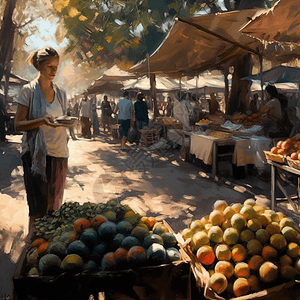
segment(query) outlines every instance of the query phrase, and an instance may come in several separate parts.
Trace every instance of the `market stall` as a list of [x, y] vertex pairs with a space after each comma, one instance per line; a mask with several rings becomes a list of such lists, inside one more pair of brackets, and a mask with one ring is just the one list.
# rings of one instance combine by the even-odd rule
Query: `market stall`
[[[202, 160], [205, 164], [213, 166], [212, 173], [214, 179], [217, 174], [218, 162], [220, 156], [230, 156], [230, 162], [237, 167], [245, 166], [250, 164], [259, 169], [263, 169], [266, 163], [266, 160], [263, 151], [270, 149], [271, 139], [257, 134], [261, 130], [261, 126], [255, 126], [244, 129], [229, 131], [227, 130], [223, 132], [221, 127], [220, 130], [208, 130], [205, 132], [195, 132], [190, 135], [190, 154], [194, 155], [196, 158]], [[232, 146], [230, 150], [220, 154], [218, 148], [226, 146]], [[249, 134], [253, 129], [253, 134], [249, 136]]]
[[66, 202], [60, 209], [37, 220], [35, 224], [36, 230], [35, 235], [28, 236], [27, 243], [21, 256], [14, 277], [14, 299], [92, 299], [99, 299], [99, 293], [104, 292], [105, 299], [113, 300], [126, 299], [142, 300], [151, 299], [155, 300], [164, 299], [184, 300], [199, 299], [252, 299], [280, 299], [284, 293], [287, 299], [292, 299], [299, 290], [299, 241], [296, 237], [300, 232], [294, 220], [281, 213], [258, 205], [254, 199], [248, 199], [241, 203], [234, 203], [230, 205], [224, 200], [215, 200], [209, 214], [193, 220], [180, 232], [175, 233], [166, 221], [161, 222], [152, 217], [141, 216], [133, 211], [130, 207], [111, 200], [106, 203], [93, 203], [87, 202], [81, 205], [76, 202]]
[[122, 205], [112, 200], [106, 203], [93, 203], [87, 202], [81, 205], [77, 202], [65, 202], [60, 209], [44, 216], [35, 222], [35, 232], [30, 232], [13, 278], [14, 286], [14, 300], [29, 299], [90, 299], [90, 295], [97, 300], [99, 292], [104, 292], [106, 299], [133, 299], [137, 300], [156, 299], [167, 299], [188, 300], [190, 292], [190, 269], [189, 262], [184, 260], [175, 236], [166, 222], [157, 221], [154, 217], [143, 217], [134, 211], [127, 205]]

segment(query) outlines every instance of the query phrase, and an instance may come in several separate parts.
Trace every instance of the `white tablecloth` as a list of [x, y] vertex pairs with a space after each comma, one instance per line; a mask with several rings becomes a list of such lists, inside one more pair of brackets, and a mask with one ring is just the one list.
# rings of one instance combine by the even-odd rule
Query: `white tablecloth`
[[217, 138], [209, 136], [192, 134], [191, 139], [190, 154], [194, 154], [196, 158], [200, 159], [201, 160], [206, 164], [210, 165], [212, 164], [212, 160], [213, 146], [214, 141], [218, 140]]
[[258, 168], [263, 168], [267, 161], [265, 157], [264, 150], [270, 150], [271, 139], [263, 136], [250, 136], [246, 139], [236, 140], [234, 153], [232, 162], [238, 166], [244, 166], [248, 164], [254, 164]]
[[[248, 164], [254, 164], [256, 167], [261, 168], [266, 164], [266, 160], [263, 150], [270, 150], [271, 139], [265, 137], [259, 136], [250, 136], [246, 138], [233, 137], [233, 139], [235, 142], [235, 148], [232, 162], [238, 166], [244, 166]], [[212, 137], [203, 135], [199, 135], [193, 134], [191, 137], [191, 142], [190, 153], [194, 155], [197, 158], [203, 161], [204, 163], [209, 165], [212, 164], [213, 143], [219, 139]], [[230, 141], [231, 139], [227, 140]]]

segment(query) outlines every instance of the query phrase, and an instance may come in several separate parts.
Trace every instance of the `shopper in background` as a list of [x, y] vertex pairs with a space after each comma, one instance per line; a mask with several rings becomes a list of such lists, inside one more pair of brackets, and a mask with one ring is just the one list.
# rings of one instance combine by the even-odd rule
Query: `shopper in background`
[[166, 112], [166, 116], [168, 117], [172, 117], [173, 115], [173, 103], [170, 96], [168, 96], [167, 101]]
[[130, 92], [126, 91], [123, 94], [123, 98], [119, 99], [119, 100], [116, 106], [116, 110], [115, 113], [118, 114], [118, 122], [120, 125], [119, 130], [119, 134], [121, 141], [121, 150], [125, 151], [127, 147], [126, 146], [127, 139], [128, 135], [128, 132], [130, 125], [133, 125], [133, 106], [131, 100], [129, 100], [129, 93]]
[[88, 99], [87, 95], [85, 95], [81, 103], [80, 111], [82, 126], [82, 136], [85, 138], [90, 139], [91, 137], [91, 119], [92, 115], [91, 106], [90, 100]]
[[138, 127], [138, 129], [142, 129], [149, 124], [148, 111], [147, 103], [146, 103], [144, 95], [140, 92], [137, 95], [137, 100], [134, 104], [135, 117]]
[[112, 111], [112, 109], [109, 101], [107, 95], [105, 95], [103, 100], [101, 104], [102, 118], [102, 122], [103, 130], [105, 133], [106, 126], [108, 133], [110, 130], [110, 122]]

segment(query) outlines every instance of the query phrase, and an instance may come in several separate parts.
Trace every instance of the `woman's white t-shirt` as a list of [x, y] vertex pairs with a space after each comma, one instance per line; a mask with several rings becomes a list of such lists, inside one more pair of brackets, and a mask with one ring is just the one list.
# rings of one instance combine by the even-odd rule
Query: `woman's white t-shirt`
[[[45, 140], [47, 148], [47, 155], [59, 158], [69, 158], [69, 152], [67, 144], [68, 142], [68, 136], [67, 132], [66, 127], [53, 127], [46, 125], [42, 125], [41, 128], [44, 132]], [[49, 115], [55, 118], [63, 115], [63, 110], [61, 105], [58, 100], [58, 96], [56, 92], [55, 95], [54, 100], [51, 104], [44, 99], [46, 108], [44, 115]], [[23, 105], [29, 107], [29, 97], [19, 97], [17, 102]]]

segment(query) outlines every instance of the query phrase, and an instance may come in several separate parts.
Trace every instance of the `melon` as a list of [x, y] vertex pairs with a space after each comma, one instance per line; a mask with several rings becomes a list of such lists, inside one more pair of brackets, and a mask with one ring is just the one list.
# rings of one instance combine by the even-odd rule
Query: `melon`
[[[131, 236], [135, 237], [136, 238], [141, 242], [139, 243], [143, 243], [144, 239], [149, 235], [150, 235], [150, 233], [147, 229], [137, 226], [131, 231]], [[156, 233], [153, 231], [154, 234], [158, 234]]]
[[66, 256], [61, 263], [61, 267], [64, 271], [75, 272], [79, 272], [83, 270], [84, 264], [82, 257], [76, 254], [70, 254]]
[[113, 263], [116, 268], [122, 269], [126, 268], [128, 264], [128, 260], [127, 255], [128, 257], [128, 251], [126, 249], [122, 248], [118, 248], [114, 253], [113, 259]]
[[80, 241], [81, 241], [91, 249], [92, 248], [98, 243], [98, 235], [96, 231], [92, 228], [89, 228], [84, 230], [80, 237]]
[[163, 240], [163, 244], [165, 248], [175, 247], [177, 244], [177, 240], [175, 236], [173, 236], [175, 235], [169, 232], [166, 232], [161, 235], [161, 237]]
[[52, 275], [57, 274], [60, 270], [61, 260], [57, 255], [53, 254], [45, 254], [39, 261], [39, 268], [43, 275]]
[[154, 243], [150, 245], [150, 246], [147, 250], [147, 259], [152, 262], [156, 264], [162, 264], [166, 259], [166, 251], [163, 245], [156, 243]]
[[104, 213], [103, 212], [104, 217], [106, 217], [108, 221], [115, 222], [117, 218], [116, 212], [115, 212], [111, 210], [109, 211], [108, 211]]
[[94, 247], [93, 251], [90, 257], [98, 263], [100, 263], [104, 255], [107, 251], [108, 247], [106, 243], [101, 242], [101, 243]]
[[144, 266], [147, 261], [147, 253], [145, 249], [141, 246], [134, 246], [129, 249], [127, 258], [129, 263], [133, 266], [135, 267]]
[[114, 251], [120, 247], [125, 237], [126, 236], [120, 233], [117, 233], [114, 237], [111, 243], [111, 249]]
[[166, 249], [166, 257], [169, 262], [177, 261], [181, 259], [181, 255], [178, 249], [174, 247], [171, 247]]
[[78, 240], [77, 240], [73, 242], [68, 246], [68, 254], [76, 254], [84, 258], [85, 257], [87, 257], [89, 253], [89, 249], [82, 241]]
[[101, 261], [101, 269], [104, 270], [109, 270], [113, 269], [114, 265], [113, 259], [114, 257], [114, 252], [107, 252], [103, 257]]
[[108, 221], [108, 220], [105, 216], [101, 215], [96, 215], [90, 222], [90, 224], [93, 228], [97, 230], [99, 226], [103, 223]]
[[83, 270], [86, 271], [94, 271], [98, 269], [98, 265], [95, 261], [91, 260], [90, 260], [84, 264]]
[[167, 232], [169, 231], [165, 225], [163, 224], [156, 223], [153, 228], [153, 233], [155, 234], [162, 235], [162, 234]]
[[101, 224], [98, 229], [98, 233], [101, 240], [109, 240], [113, 239], [113, 238], [116, 234], [116, 224], [110, 221], [108, 221]]
[[147, 249], [154, 243], [156, 243], [162, 245], [164, 244], [162, 237], [156, 234], [150, 234], [146, 237], [145, 238], [143, 242], [143, 246], [146, 250]]
[[116, 226], [116, 229], [117, 233], [120, 233], [124, 235], [129, 235], [131, 232], [133, 228], [131, 223], [128, 221], [123, 220], [123, 221], [118, 222]]
[[73, 231], [69, 231], [63, 232], [59, 239], [59, 241], [63, 243], [67, 246], [71, 243], [79, 238], [79, 237], [76, 231], [72, 230]]
[[128, 250], [134, 246], [140, 246], [142, 245], [138, 239], [132, 236], [128, 236], [124, 238], [121, 244], [121, 247], [127, 250]]
[[47, 250], [48, 253], [54, 254], [58, 256], [62, 259], [67, 255], [67, 248], [65, 244], [61, 242], [51, 242]]

